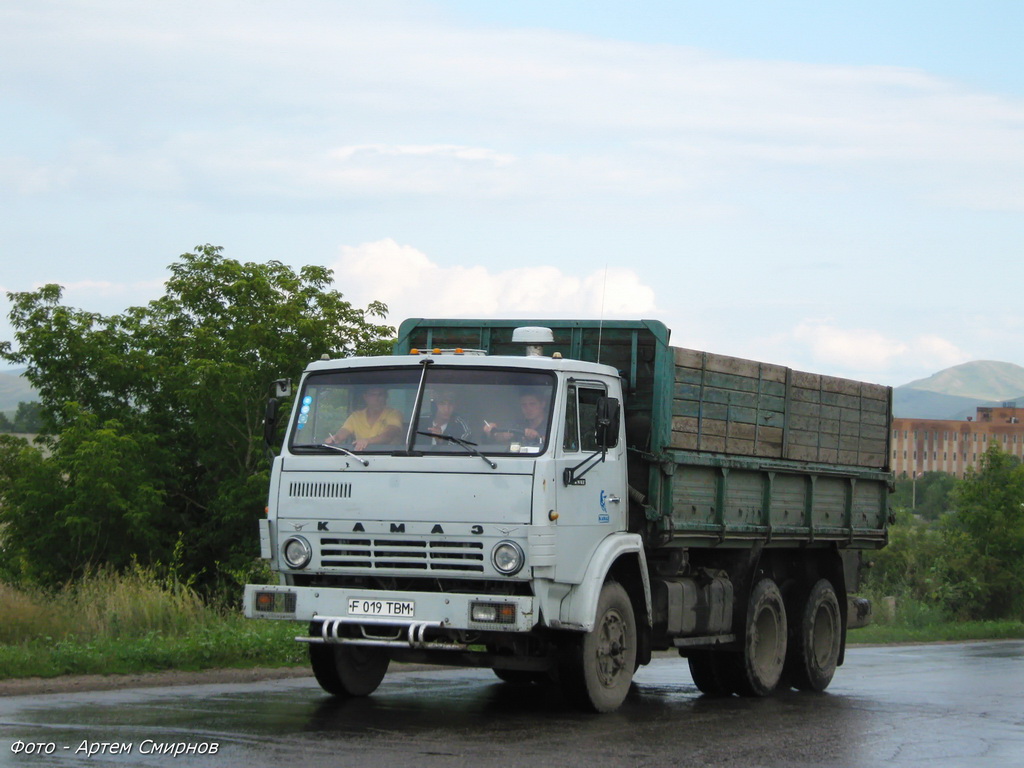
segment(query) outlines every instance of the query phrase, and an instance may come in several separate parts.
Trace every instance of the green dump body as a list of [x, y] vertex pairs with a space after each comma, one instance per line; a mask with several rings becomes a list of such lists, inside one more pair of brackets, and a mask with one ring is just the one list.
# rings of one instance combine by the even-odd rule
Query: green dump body
[[409, 319], [401, 325], [394, 353], [407, 355], [412, 348], [481, 349], [492, 355], [523, 356], [523, 346], [510, 341], [515, 327], [540, 326], [552, 329], [555, 341], [544, 353], [605, 364], [618, 370], [623, 380], [626, 437], [630, 448], [629, 481], [634, 501], [660, 530], [659, 545], [686, 547], [834, 547], [871, 550], [886, 545], [889, 510], [892, 398], [891, 387], [802, 372], [778, 365], [669, 346], [669, 330], [659, 321]]

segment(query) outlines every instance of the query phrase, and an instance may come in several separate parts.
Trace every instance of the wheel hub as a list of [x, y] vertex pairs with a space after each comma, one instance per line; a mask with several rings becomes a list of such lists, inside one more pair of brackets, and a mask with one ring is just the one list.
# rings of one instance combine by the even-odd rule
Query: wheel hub
[[613, 686], [625, 667], [626, 631], [621, 617], [617, 614], [609, 613], [605, 617], [600, 629], [600, 637], [597, 649], [597, 670], [599, 678], [602, 684], [608, 687]]

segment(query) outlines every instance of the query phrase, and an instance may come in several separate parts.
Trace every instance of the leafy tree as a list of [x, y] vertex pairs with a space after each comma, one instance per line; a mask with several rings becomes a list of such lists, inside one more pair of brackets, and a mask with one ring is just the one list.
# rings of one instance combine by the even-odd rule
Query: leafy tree
[[958, 512], [949, 524], [950, 534], [959, 534], [961, 546], [973, 562], [973, 569], [984, 586], [984, 593], [977, 608], [978, 618], [1024, 618], [1024, 467], [1016, 457], [1002, 450], [997, 441], [990, 443], [976, 470], [970, 470], [951, 496]]
[[0, 472], [8, 480], [4, 488], [2, 513], [7, 555], [18, 562], [14, 573], [44, 583], [53, 584], [79, 577], [93, 564], [106, 563], [118, 567], [127, 566], [136, 555], [146, 559], [151, 553], [164, 551], [160, 537], [171, 532], [159, 520], [164, 498], [150, 462], [156, 460], [156, 435], [125, 434], [120, 423], [113, 420], [103, 423], [73, 403], [67, 403], [61, 439], [49, 443], [52, 452], [48, 456], [9, 436], [0, 445]]
[[[101, 563], [121, 564], [132, 554], [165, 562], [180, 532], [187, 565], [195, 574], [219, 561], [227, 568], [241, 568], [256, 550], [256, 521], [265, 505], [267, 462], [262, 446], [262, 414], [271, 381], [284, 377], [297, 378], [306, 363], [325, 354], [333, 357], [389, 353], [394, 329], [371, 320], [386, 317], [387, 307], [376, 301], [365, 310], [354, 307], [331, 287], [331, 270], [309, 265], [296, 272], [279, 262], [243, 263], [222, 257], [220, 247], [205, 245], [183, 255], [171, 267], [163, 298], [109, 317], [61, 305], [61, 287], [49, 284], [35, 291], [9, 294], [17, 350], [8, 342], [0, 343], [0, 358], [27, 366], [26, 376], [39, 393], [43, 431], [51, 435], [49, 456], [8, 442], [0, 443], [0, 520], [6, 553], [15, 555], [24, 572], [50, 583]], [[53, 533], [39, 536], [31, 521]], [[39, 565], [49, 557], [54, 566]]]
[[12, 432], [32, 434], [39, 432], [43, 428], [42, 409], [40, 402], [19, 402], [12, 423]]
[[916, 479], [906, 478], [897, 481], [892, 499], [893, 506], [910, 510], [926, 519], [935, 520], [953, 508], [949, 495], [957, 483], [957, 478], [949, 473], [930, 471], [924, 473]]
[[43, 427], [41, 411], [41, 404], [37, 402], [19, 402], [13, 418], [9, 418], [5, 413], [0, 412], [0, 433], [24, 433], [31, 434], [38, 433]]

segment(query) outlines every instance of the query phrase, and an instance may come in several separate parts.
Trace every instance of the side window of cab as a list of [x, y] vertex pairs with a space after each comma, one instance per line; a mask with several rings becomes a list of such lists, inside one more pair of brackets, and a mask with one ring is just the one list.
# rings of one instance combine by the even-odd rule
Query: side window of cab
[[598, 402], [607, 396], [604, 387], [582, 387], [578, 388], [578, 417], [580, 425], [580, 441], [581, 449], [586, 452], [593, 452], [601, 450], [597, 437]]
[[579, 421], [579, 416], [577, 398], [577, 389], [575, 384], [568, 384], [567, 388], [563, 444], [563, 450], [567, 452], [575, 452], [580, 450]]
[[599, 385], [573, 383], [567, 385], [565, 419], [563, 443], [563, 450], [567, 452], [595, 452], [601, 450], [597, 438], [597, 420], [600, 401], [606, 397], [606, 389]]

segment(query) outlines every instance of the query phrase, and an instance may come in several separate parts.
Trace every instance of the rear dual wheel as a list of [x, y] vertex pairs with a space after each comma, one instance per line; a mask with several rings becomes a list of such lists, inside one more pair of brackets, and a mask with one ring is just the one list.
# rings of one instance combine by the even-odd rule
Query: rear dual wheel
[[735, 692], [742, 696], [763, 697], [770, 695], [777, 687], [782, 676], [787, 653], [787, 618], [783, 599], [779, 588], [772, 579], [764, 578], [755, 585], [748, 602], [747, 619], [742, 654], [735, 654]]
[[782, 676], [787, 654], [787, 617], [780, 589], [772, 579], [764, 578], [755, 585], [748, 602], [742, 651], [703, 650], [691, 652], [688, 656], [691, 675], [699, 690], [710, 696], [725, 696], [734, 693], [749, 697], [762, 697], [770, 695], [777, 687]]
[[842, 617], [835, 589], [827, 579], [821, 579], [812, 587], [801, 608], [799, 626], [795, 627], [786, 664], [786, 672], [790, 684], [799, 690], [822, 691], [830, 684], [837, 667], [843, 633]]

